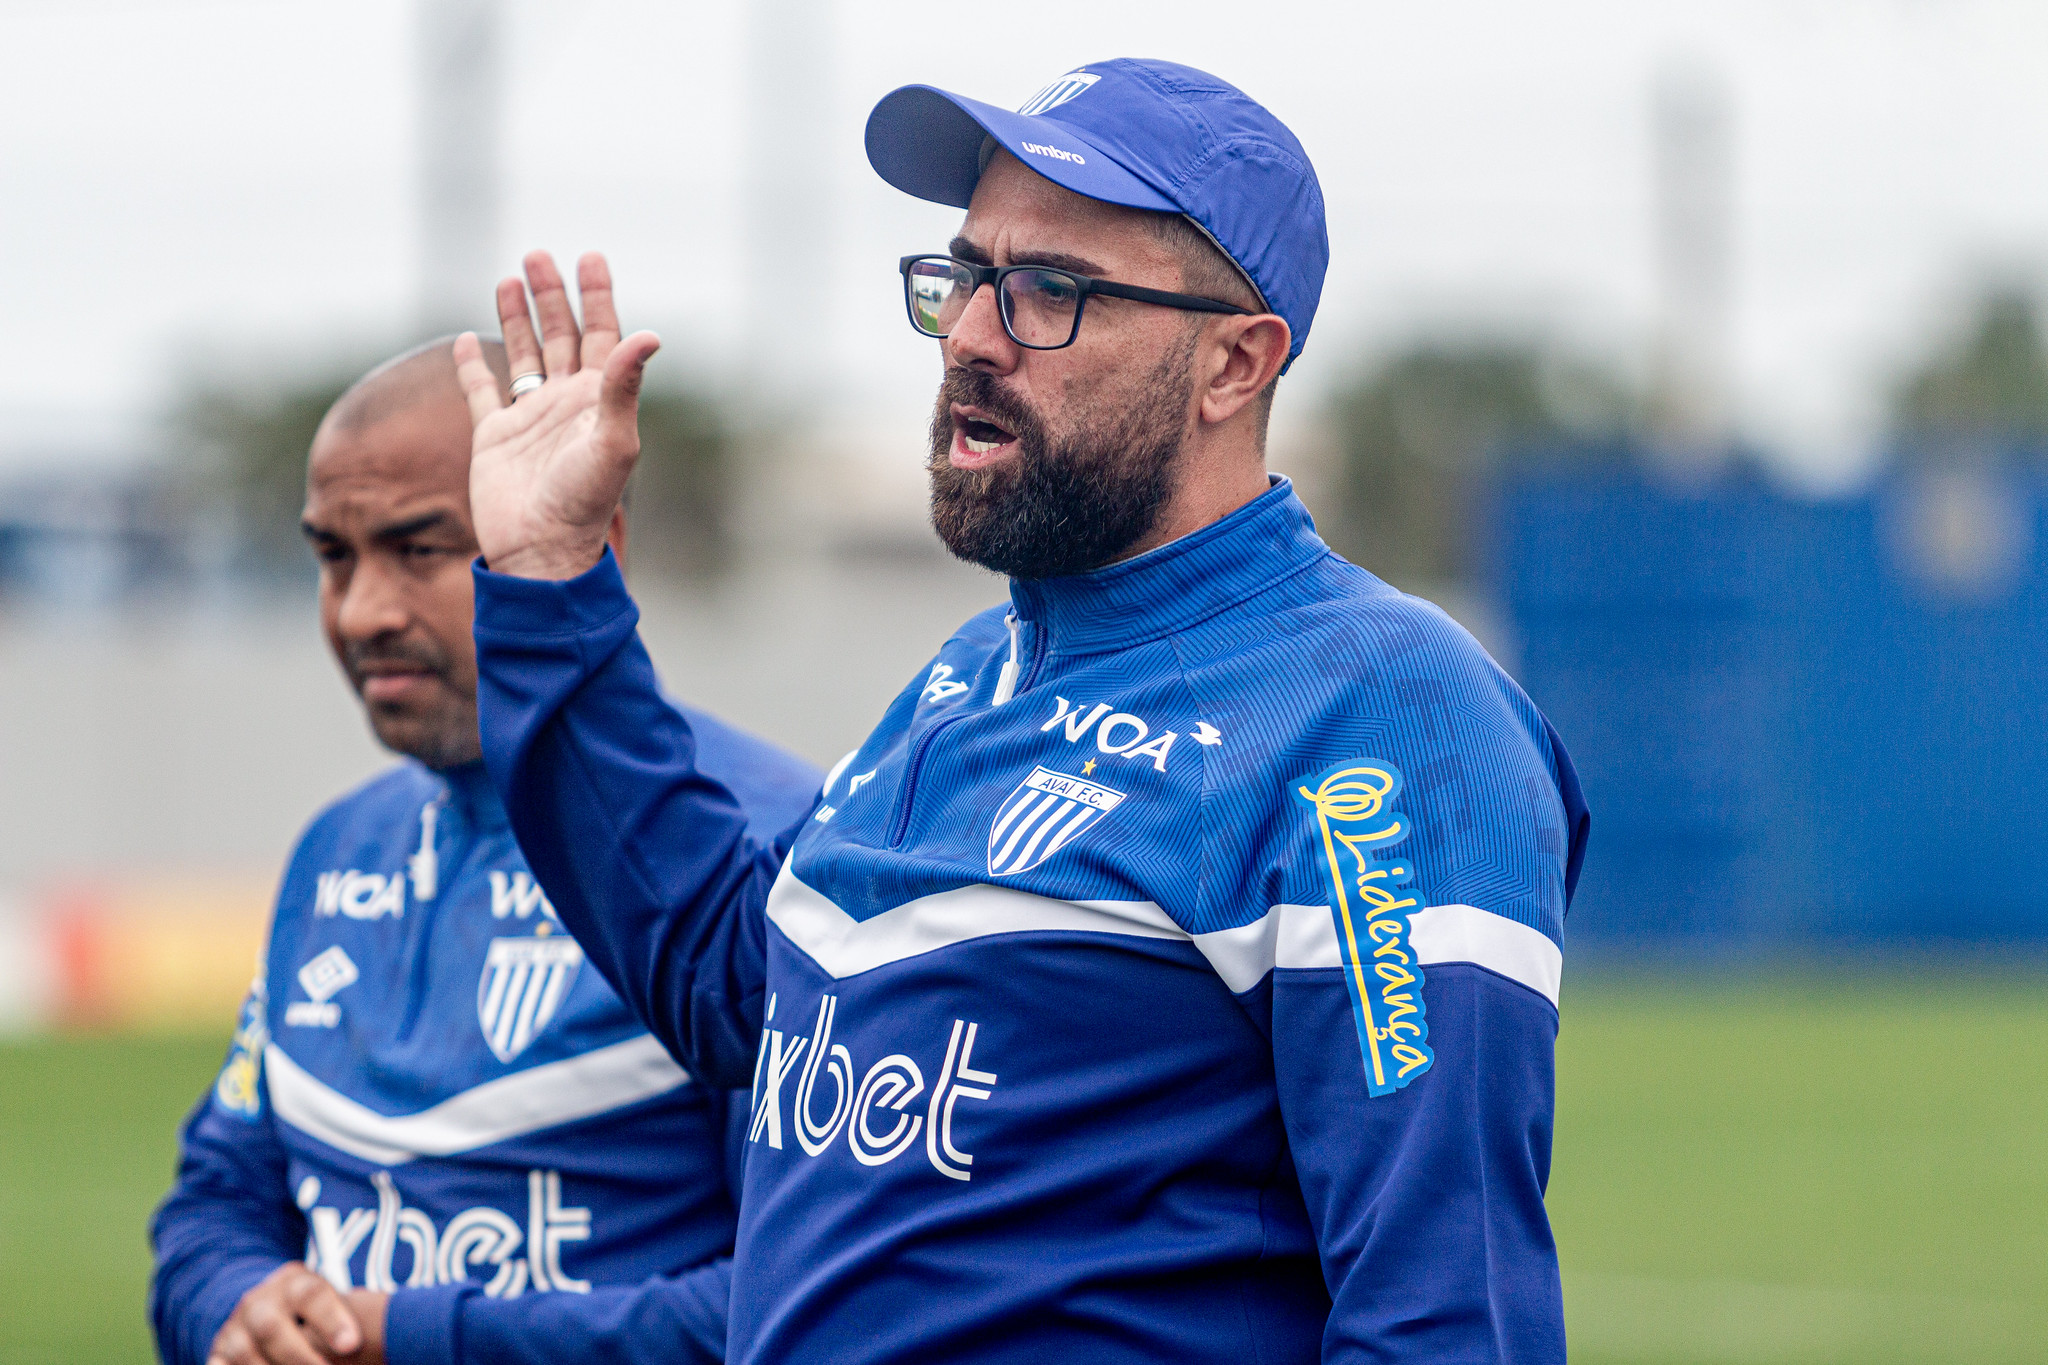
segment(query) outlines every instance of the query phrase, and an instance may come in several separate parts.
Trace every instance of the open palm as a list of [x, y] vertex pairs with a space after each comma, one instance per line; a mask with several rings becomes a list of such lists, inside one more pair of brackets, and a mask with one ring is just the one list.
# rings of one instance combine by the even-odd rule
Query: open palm
[[[636, 410], [646, 364], [661, 344], [651, 331], [621, 339], [607, 263], [597, 252], [584, 255], [578, 263], [578, 289], [583, 317], [580, 325], [550, 254], [536, 250], [524, 259], [525, 281], [510, 276], [498, 285], [497, 303], [511, 375], [544, 374], [547, 382], [507, 405], [473, 332], [457, 338], [454, 354], [473, 422], [471, 501], [476, 534], [485, 561], [494, 571], [523, 577], [561, 579], [583, 573], [600, 559], [609, 525], [640, 451]], [[539, 321], [538, 338], [526, 302], [529, 285]]]

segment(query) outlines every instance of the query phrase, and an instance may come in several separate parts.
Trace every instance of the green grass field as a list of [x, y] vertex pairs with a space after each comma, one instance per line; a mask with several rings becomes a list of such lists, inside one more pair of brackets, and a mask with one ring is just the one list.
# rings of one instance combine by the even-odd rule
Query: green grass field
[[1867, 975], [1790, 977], [1735, 986], [1641, 979], [1566, 986], [1556, 1151], [1549, 1201], [1560, 1245], [1574, 1360], [1589, 1365], [1629, 1362], [1974, 1363], [2048, 1360], [2048, 979], [2033, 974]]
[[[1584, 1365], [1667, 1365], [2037, 1361], [2048, 1357], [2048, 978], [2021, 974], [1917, 977], [1867, 973], [1727, 982], [1611, 976], [1568, 983], [1561, 1042], [1557, 1151], [1550, 1202], [1563, 1256], [1574, 1360]], [[0, 1043], [0, 1364], [147, 1361], [145, 1218], [169, 1177], [174, 1125], [218, 1065], [222, 1038], [73, 1038]]]

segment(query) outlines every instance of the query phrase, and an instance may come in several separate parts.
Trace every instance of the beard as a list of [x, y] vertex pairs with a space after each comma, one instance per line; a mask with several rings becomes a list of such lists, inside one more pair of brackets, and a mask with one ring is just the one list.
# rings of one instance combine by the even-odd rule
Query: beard
[[379, 638], [344, 646], [341, 663], [360, 698], [363, 693], [368, 666], [395, 664], [427, 672], [441, 684], [427, 700], [402, 703], [364, 701], [368, 719], [379, 741], [392, 751], [410, 756], [440, 772], [481, 758], [481, 740], [475, 695], [457, 685], [453, 658], [429, 638]]
[[[1103, 421], [1095, 408], [1076, 415], [1072, 432], [1054, 438], [1044, 421], [992, 376], [977, 370], [949, 367], [944, 377], [932, 420], [929, 464], [933, 526], [954, 556], [1014, 578], [1033, 579], [1078, 575], [1114, 562], [1154, 529], [1176, 486], [1192, 389], [1193, 337], [1179, 354], [1169, 354], [1113, 417]], [[998, 467], [959, 470], [950, 463], [955, 425], [949, 408], [956, 403], [978, 408], [1015, 437], [1017, 453]]]

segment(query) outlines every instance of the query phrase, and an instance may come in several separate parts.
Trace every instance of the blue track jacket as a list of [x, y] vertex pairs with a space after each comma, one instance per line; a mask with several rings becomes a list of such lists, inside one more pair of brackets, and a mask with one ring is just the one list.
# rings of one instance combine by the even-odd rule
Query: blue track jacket
[[561, 584], [476, 573], [485, 756], [536, 872], [597, 967], [695, 1074], [753, 1088], [728, 1348], [737, 1362], [1562, 1362], [1564, 1345], [1558, 1265], [1545, 1211], [1563, 922], [1589, 825], [1567, 754], [1535, 706], [1455, 622], [1333, 555], [1284, 480], [1220, 522], [1137, 559], [1077, 578], [1012, 583], [1011, 604], [968, 621], [831, 776], [817, 811], [771, 850], [750, 844], [736, 799], [702, 767], [703, 741], [660, 691], [614, 562]]
[[[746, 1100], [688, 1076], [584, 961], [533, 877], [480, 763], [440, 775], [408, 761], [323, 811], [300, 841], [281, 885], [266, 954], [221, 1078], [184, 1126], [177, 1179], [151, 1228], [157, 1259], [150, 1314], [166, 1365], [198, 1365], [242, 1295], [283, 1262], [302, 1258], [338, 1286], [391, 1290], [386, 1353], [393, 1363], [722, 1360], [737, 1179]], [[764, 842], [813, 808], [821, 775], [807, 764], [698, 713], [689, 715], [701, 763], [734, 793]]]

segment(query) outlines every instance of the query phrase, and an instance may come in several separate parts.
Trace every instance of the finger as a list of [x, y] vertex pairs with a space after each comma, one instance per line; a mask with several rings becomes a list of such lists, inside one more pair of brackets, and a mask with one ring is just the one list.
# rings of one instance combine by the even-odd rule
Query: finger
[[362, 1332], [353, 1314], [339, 1292], [325, 1279], [310, 1272], [290, 1282], [286, 1290], [287, 1303], [317, 1344], [336, 1355], [352, 1354], [362, 1343]]
[[473, 425], [479, 424], [502, 406], [497, 380], [484, 359], [480, 341], [474, 332], [465, 332], [456, 339], [453, 350], [458, 380], [467, 401]]
[[327, 1365], [322, 1356], [303, 1332], [295, 1316], [282, 1302], [282, 1295], [247, 1299], [239, 1313], [261, 1359], [271, 1365]]
[[207, 1365], [262, 1365], [262, 1359], [247, 1331], [233, 1318], [219, 1332], [212, 1346]]
[[510, 376], [516, 377], [529, 373], [543, 373], [540, 345], [536, 337], [528, 307], [525, 283], [518, 276], [509, 276], [499, 282], [497, 289], [497, 306]]
[[652, 331], [640, 331], [622, 341], [611, 353], [604, 368], [600, 395], [597, 436], [600, 446], [609, 451], [629, 456], [637, 454], [639, 447], [637, 411], [647, 363], [660, 347], [660, 339]]
[[584, 255], [578, 262], [578, 285], [583, 324], [581, 363], [584, 368], [602, 368], [619, 342], [621, 331], [614, 304], [611, 279], [606, 258], [600, 253], [592, 252]]
[[565, 285], [550, 255], [538, 250], [528, 254], [524, 261], [528, 281], [540, 323], [542, 354], [545, 371], [550, 378], [574, 373], [578, 368], [580, 337]]

